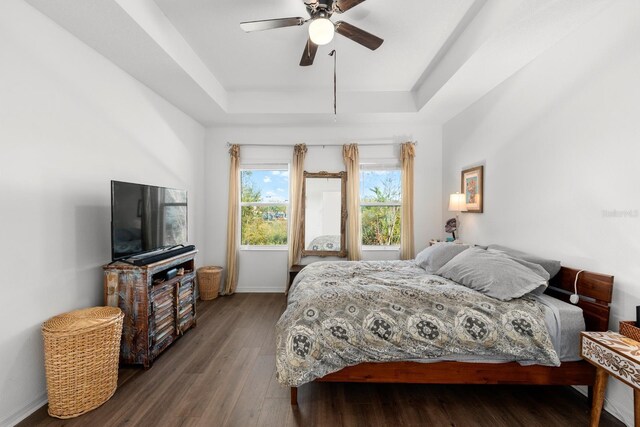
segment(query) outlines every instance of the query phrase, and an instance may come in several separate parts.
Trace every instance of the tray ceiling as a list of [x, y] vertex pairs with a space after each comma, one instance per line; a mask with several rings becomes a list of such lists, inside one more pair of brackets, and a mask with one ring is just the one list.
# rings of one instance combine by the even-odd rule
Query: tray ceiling
[[309, 18], [302, 0], [273, 0], [265, 1], [231, 0], [212, 1], [208, 0], [155, 0], [159, 6], [225, 88], [231, 91], [255, 90], [302, 91], [312, 88], [332, 88], [332, 58], [327, 55], [333, 48], [338, 51], [339, 83], [342, 91], [410, 91], [469, 9], [474, 0], [403, 1], [369, 0], [340, 15], [334, 15], [333, 21], [344, 20], [384, 39], [382, 46], [375, 51], [371, 51], [338, 34], [329, 45], [320, 47], [313, 66], [303, 67], [298, 66], [307, 38], [307, 24], [301, 27], [291, 27], [245, 34], [238, 25], [243, 21], [297, 16]]
[[302, 0], [94, 0], [26, 0], [32, 5], [127, 72], [203, 124], [271, 124], [332, 123], [333, 60], [327, 54], [334, 48], [338, 53], [338, 121], [342, 123], [396, 122], [443, 123], [456, 115], [534, 59], [574, 29], [598, 13], [613, 0], [408, 0], [402, 1], [368, 0], [334, 19], [346, 21], [386, 40], [378, 50], [371, 51], [337, 34], [330, 44], [319, 48], [314, 65], [305, 68], [298, 65], [307, 36], [307, 25], [250, 33], [243, 32], [238, 25], [242, 21], [307, 15]]

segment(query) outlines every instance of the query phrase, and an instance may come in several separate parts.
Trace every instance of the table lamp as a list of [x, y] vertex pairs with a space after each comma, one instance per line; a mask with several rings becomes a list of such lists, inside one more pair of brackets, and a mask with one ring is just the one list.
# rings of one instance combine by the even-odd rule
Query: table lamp
[[467, 211], [466, 203], [465, 199], [465, 195], [458, 192], [454, 194], [450, 194], [449, 205], [448, 210], [456, 213], [456, 226], [454, 230], [453, 228], [452, 234], [455, 241], [456, 239], [455, 234], [456, 228], [458, 231], [460, 227], [459, 212]]

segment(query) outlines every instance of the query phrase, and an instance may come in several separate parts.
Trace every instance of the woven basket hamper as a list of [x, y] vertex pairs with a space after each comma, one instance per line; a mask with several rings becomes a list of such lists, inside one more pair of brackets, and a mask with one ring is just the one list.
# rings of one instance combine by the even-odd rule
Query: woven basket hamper
[[219, 293], [220, 282], [222, 267], [212, 266], [202, 267], [197, 270], [198, 286], [199, 293], [202, 300], [211, 300], [217, 298]]
[[114, 393], [117, 386], [120, 343], [124, 315], [118, 307], [94, 307], [74, 311], [53, 317], [43, 324], [42, 329], [44, 340], [45, 365], [48, 399], [48, 412], [51, 416], [64, 419], [77, 417], [98, 407], [108, 400]]

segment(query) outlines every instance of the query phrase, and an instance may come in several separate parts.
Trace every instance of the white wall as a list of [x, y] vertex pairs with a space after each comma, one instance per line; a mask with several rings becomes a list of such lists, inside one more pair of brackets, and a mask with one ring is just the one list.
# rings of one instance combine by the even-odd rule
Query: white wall
[[[637, 172], [640, 155], [640, 24], [640, 2], [622, 0], [615, 3], [596, 18], [562, 41], [456, 118], [445, 124], [443, 131], [443, 200], [451, 192], [459, 191], [461, 169], [479, 164], [485, 164], [484, 214], [462, 214], [463, 240], [482, 244], [500, 243], [561, 260], [564, 265], [615, 275], [615, 285], [610, 326], [616, 331], [619, 319], [635, 319], [635, 306], [640, 304], [640, 195]], [[633, 418], [632, 394], [629, 387], [611, 380], [608, 392], [608, 409], [631, 425]], [[620, 216], [608, 216], [608, 211], [631, 211]]]
[[[442, 171], [441, 166], [441, 128], [435, 126], [387, 125], [352, 126], [328, 125], [324, 127], [281, 127], [211, 128], [207, 130], [206, 145], [207, 240], [206, 245], [207, 263], [225, 266], [225, 256], [229, 161], [226, 142], [245, 144], [287, 144], [292, 146], [297, 143], [318, 144], [326, 143], [326, 146], [309, 146], [305, 162], [305, 170], [314, 172], [321, 171], [335, 172], [344, 170], [341, 145], [352, 142], [371, 143], [418, 141], [415, 163], [415, 238], [417, 251], [425, 247], [430, 239], [439, 236], [442, 227], [441, 208]], [[284, 290], [288, 275], [286, 250], [254, 250], [241, 252], [239, 261], [240, 267], [238, 292], [280, 292]], [[278, 161], [291, 162], [292, 148], [241, 147], [241, 161], [250, 161], [256, 157], [261, 157], [266, 161]], [[361, 158], [398, 158], [399, 145], [382, 147], [360, 147]], [[365, 259], [399, 259], [399, 251], [368, 251], [363, 254]]]
[[102, 304], [102, 265], [110, 261], [110, 180], [115, 179], [188, 189], [189, 193], [189, 233], [191, 241], [203, 249], [204, 187], [204, 129], [199, 125], [22, 1], [4, 0], [0, 3], [0, 217], [2, 228], [0, 261], [5, 278], [2, 288], [4, 304], [0, 316], [0, 425], [9, 425], [43, 404], [46, 398], [41, 323], [51, 316], [74, 309]]

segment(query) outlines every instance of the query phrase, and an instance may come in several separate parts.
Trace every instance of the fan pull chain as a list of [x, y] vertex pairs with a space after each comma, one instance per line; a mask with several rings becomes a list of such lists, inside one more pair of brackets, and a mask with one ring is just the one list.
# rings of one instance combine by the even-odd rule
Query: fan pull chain
[[334, 59], [334, 87], [333, 91], [334, 99], [334, 122], [337, 121], [337, 53], [335, 49], [329, 53], [329, 56], [332, 56]]

